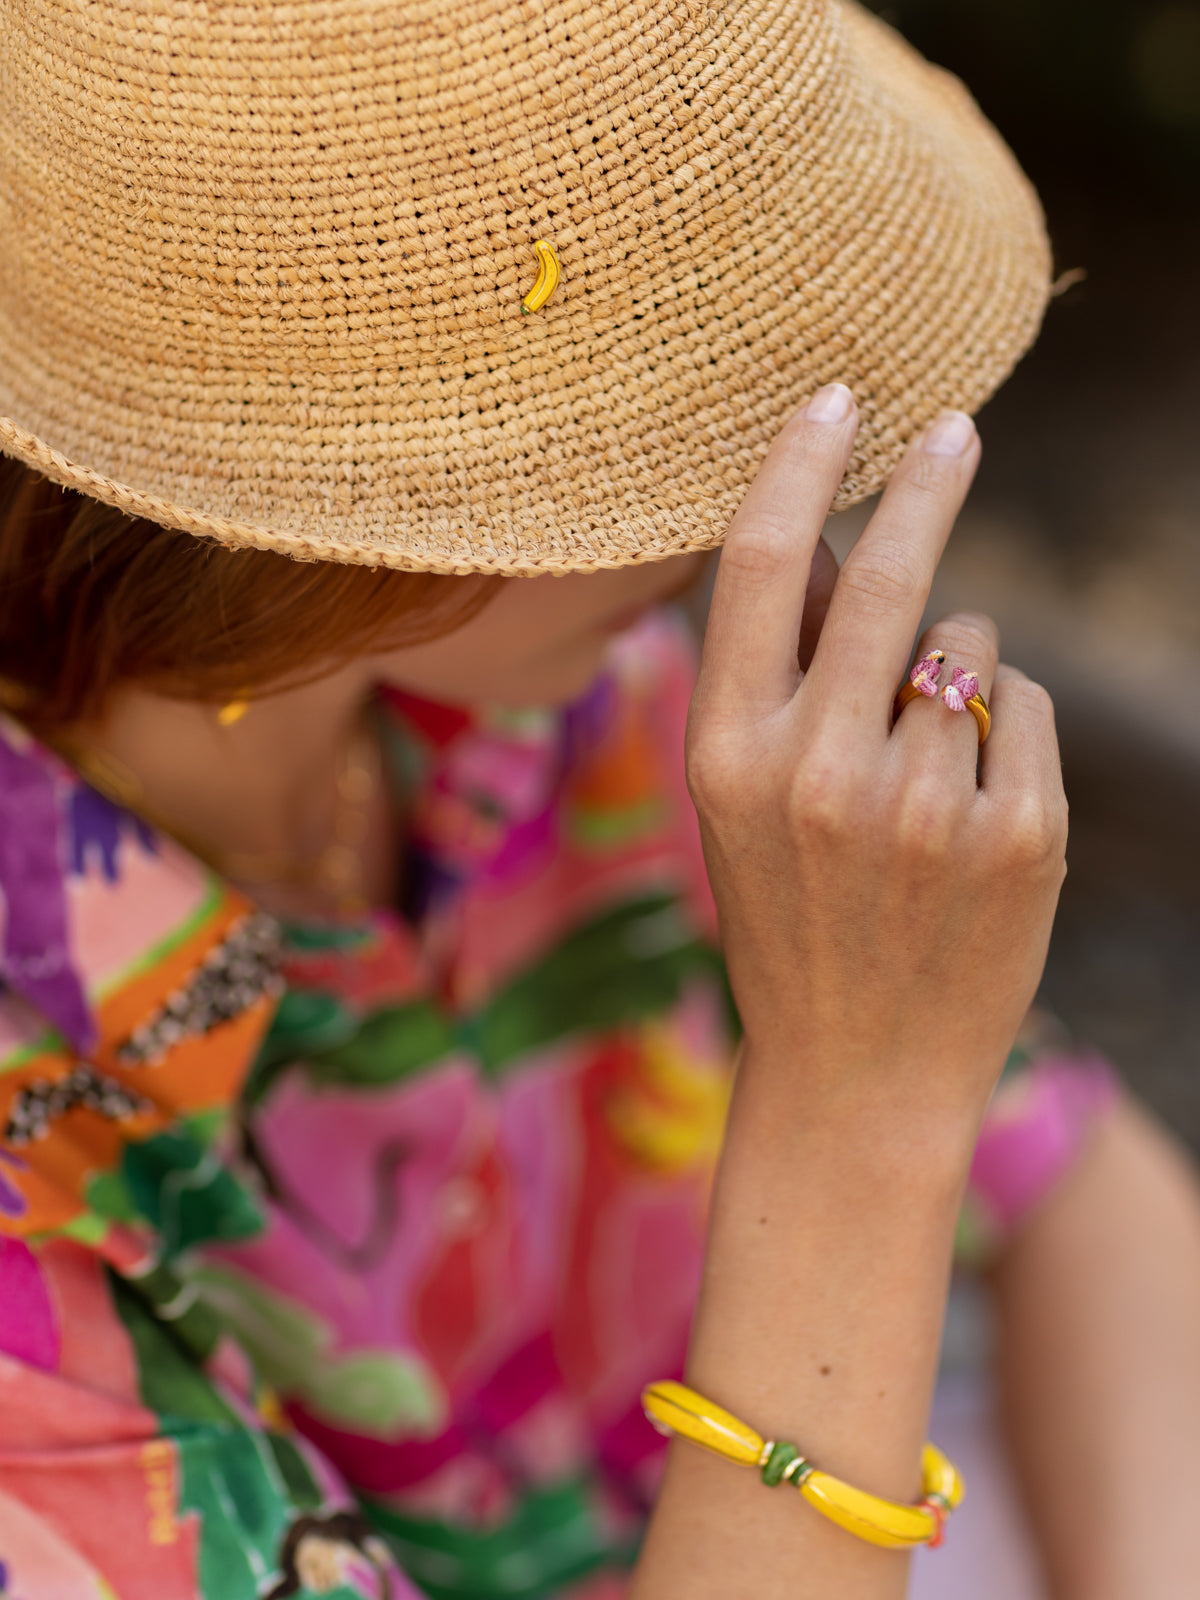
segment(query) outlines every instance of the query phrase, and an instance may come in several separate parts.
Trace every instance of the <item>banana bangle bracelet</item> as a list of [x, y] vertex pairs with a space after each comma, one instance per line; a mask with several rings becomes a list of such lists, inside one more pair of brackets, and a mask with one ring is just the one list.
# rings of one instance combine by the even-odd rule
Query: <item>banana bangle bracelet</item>
[[922, 1500], [915, 1506], [892, 1502], [856, 1488], [811, 1465], [794, 1445], [765, 1439], [751, 1427], [682, 1383], [663, 1381], [648, 1386], [641, 1399], [648, 1420], [662, 1435], [683, 1437], [735, 1463], [758, 1468], [768, 1488], [788, 1481], [823, 1516], [862, 1540], [883, 1548], [902, 1550], [924, 1545], [936, 1548], [943, 1542], [945, 1519], [962, 1501], [965, 1486], [956, 1468], [933, 1444], [926, 1444], [922, 1458]]

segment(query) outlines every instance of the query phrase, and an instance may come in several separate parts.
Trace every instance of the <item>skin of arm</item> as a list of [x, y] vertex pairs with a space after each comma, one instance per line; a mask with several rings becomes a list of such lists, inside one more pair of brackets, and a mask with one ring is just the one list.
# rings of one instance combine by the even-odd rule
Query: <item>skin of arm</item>
[[1128, 1101], [1097, 1127], [1077, 1165], [1020, 1230], [994, 1271], [1003, 1409], [1017, 1476], [1035, 1527], [1053, 1600], [1191, 1600], [1200, 1579], [1200, 1188], [1192, 1162], [1163, 1128]]
[[[950, 716], [932, 698], [910, 704], [893, 726], [892, 707], [942, 549], [979, 457], [968, 419], [932, 431], [903, 463], [837, 580], [810, 666], [800, 672], [796, 644], [816, 538], [853, 443], [855, 415], [818, 398], [777, 440], [728, 533], [716, 584], [688, 731], [688, 770], [744, 1039], [711, 1217], [704, 1281], [689, 1354], [687, 1381], [769, 1438], [789, 1440], [816, 1464], [870, 1492], [914, 1503], [943, 1317], [954, 1227], [979, 1125], [1013, 1038], [1039, 981], [1064, 867], [1066, 816], [1052, 715], [1044, 692], [997, 662], [996, 630], [986, 618], [963, 614], [936, 623], [917, 647], [977, 671], [995, 718], [977, 780], [978, 738], [973, 719]], [[630, 1599], [900, 1600], [907, 1583], [907, 1556], [868, 1545], [828, 1523], [790, 1489], [766, 1490], [755, 1473], [677, 1440], [634, 1578]]]
[[[905, 1503], [920, 1500], [919, 1462], [935, 1373], [955, 1222], [974, 1138], [971, 1128], [930, 1129], [901, 1149], [885, 1117], [878, 1126], [850, 1103], [824, 1108], [775, 1091], [796, 1063], [742, 1060], [743, 1093], [735, 1103], [716, 1192], [705, 1277], [688, 1366], [688, 1382], [772, 1438], [793, 1441], [813, 1462], [860, 1487]], [[837, 1595], [840, 1600], [900, 1600], [906, 1591], [909, 1557], [858, 1541], [825, 1520], [786, 1485], [768, 1492], [755, 1472], [678, 1441], [672, 1444], [668, 1467], [630, 1600], [716, 1600]]]

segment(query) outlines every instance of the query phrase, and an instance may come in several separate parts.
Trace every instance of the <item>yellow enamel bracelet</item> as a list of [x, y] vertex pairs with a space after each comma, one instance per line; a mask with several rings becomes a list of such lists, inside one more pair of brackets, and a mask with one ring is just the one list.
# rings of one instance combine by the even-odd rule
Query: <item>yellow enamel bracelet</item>
[[884, 1548], [909, 1549], [924, 1544], [936, 1548], [942, 1541], [946, 1516], [960, 1504], [965, 1489], [957, 1469], [935, 1446], [926, 1443], [922, 1460], [922, 1501], [916, 1506], [895, 1503], [858, 1489], [812, 1466], [793, 1445], [767, 1440], [743, 1422], [689, 1388], [677, 1382], [665, 1381], [651, 1385], [642, 1394], [643, 1409], [653, 1426], [664, 1435], [684, 1437], [734, 1462], [759, 1468], [768, 1487], [790, 1482], [819, 1513], [861, 1539]]

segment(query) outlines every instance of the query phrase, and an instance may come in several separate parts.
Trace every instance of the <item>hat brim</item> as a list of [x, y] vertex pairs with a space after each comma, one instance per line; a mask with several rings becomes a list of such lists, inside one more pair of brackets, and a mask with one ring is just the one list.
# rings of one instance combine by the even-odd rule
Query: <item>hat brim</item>
[[[521, 318], [518, 287], [510, 295], [514, 337], [524, 340], [522, 357], [480, 378], [480, 350], [452, 337], [436, 356], [436, 381], [448, 383], [458, 351], [457, 406], [406, 411], [406, 395], [430, 384], [429, 371], [393, 378], [391, 417], [377, 402], [368, 425], [318, 413], [332, 402], [283, 376], [270, 392], [276, 421], [255, 440], [229, 403], [211, 414], [162, 399], [117, 364], [94, 359], [64, 330], [52, 340], [0, 302], [0, 447], [63, 485], [171, 529], [298, 557], [449, 573], [553, 573], [617, 567], [717, 545], [779, 426], [821, 384], [837, 380], [853, 389], [863, 422], [836, 509], [879, 490], [914, 437], [945, 407], [973, 412], [993, 393], [1035, 337], [1047, 303], [1051, 264], [1040, 204], [1010, 153], [958, 81], [926, 63], [887, 27], [851, 2], [833, 11], [838, 57], [853, 86], [824, 130], [839, 146], [796, 172], [793, 150], [743, 139], [740, 214], [759, 219], [750, 232], [727, 231], [715, 257], [674, 249], [647, 265], [607, 250], [603, 296], [589, 278], [594, 249], [578, 228], [563, 247], [563, 284], [543, 312]], [[697, 187], [697, 216], [730, 216], [728, 194], [712, 195], [703, 170], [684, 166], [682, 183]]]

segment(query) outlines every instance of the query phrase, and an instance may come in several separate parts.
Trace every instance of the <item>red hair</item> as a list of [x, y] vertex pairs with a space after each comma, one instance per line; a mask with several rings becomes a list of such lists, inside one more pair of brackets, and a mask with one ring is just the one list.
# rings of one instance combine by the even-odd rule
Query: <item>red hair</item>
[[450, 632], [485, 607], [502, 580], [484, 576], [463, 578], [321, 562], [304, 563], [269, 551], [237, 550], [140, 520], [50, 482], [17, 461], [0, 458], [0, 675], [8, 702], [34, 724], [59, 724], [97, 715], [118, 683], [136, 684], [178, 698], [219, 703], [310, 680], [368, 651], [418, 643]]

